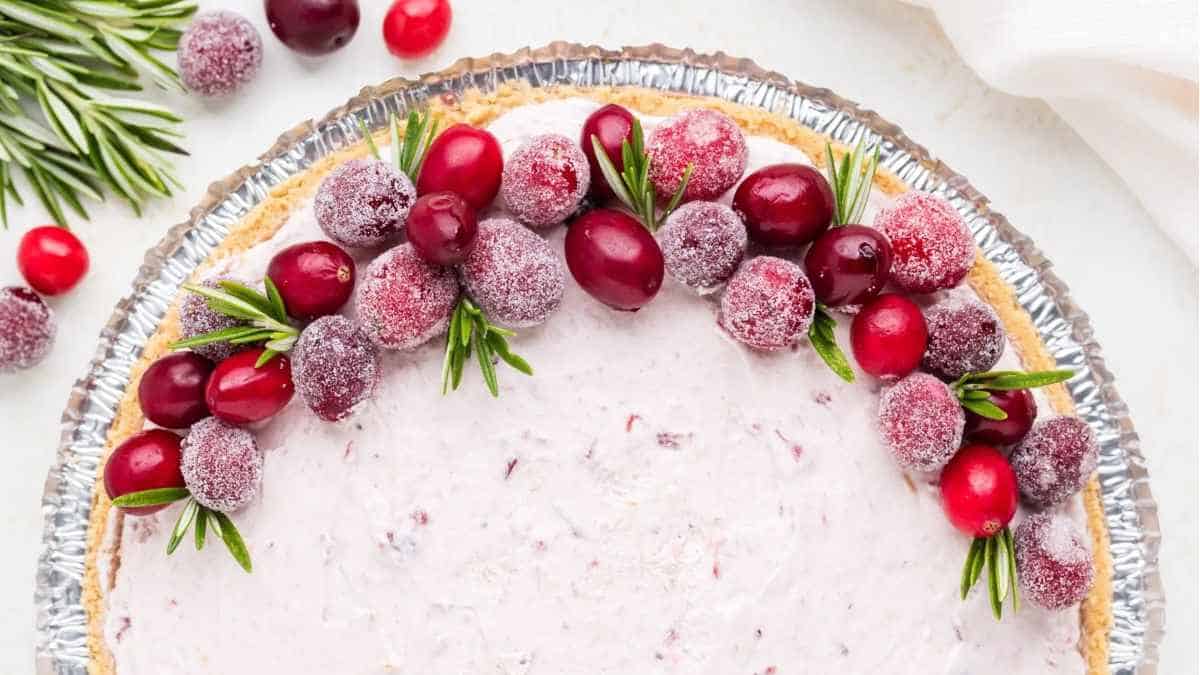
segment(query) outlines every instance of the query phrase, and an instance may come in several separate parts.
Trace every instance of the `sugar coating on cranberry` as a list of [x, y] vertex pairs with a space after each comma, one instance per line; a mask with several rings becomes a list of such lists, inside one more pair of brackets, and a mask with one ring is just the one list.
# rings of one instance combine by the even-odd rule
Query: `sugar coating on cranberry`
[[380, 369], [378, 348], [357, 325], [339, 314], [319, 318], [306, 327], [292, 350], [292, 374], [296, 389], [307, 406], [321, 419], [333, 422], [349, 417], [357, 406], [372, 396], [379, 381]]
[[743, 133], [733, 120], [719, 111], [708, 109], [690, 109], [663, 122], [652, 131], [647, 142], [647, 152], [651, 161], [650, 179], [659, 197], [666, 200], [676, 192], [686, 167], [691, 163], [694, 168], [684, 194], [684, 200], [713, 200], [734, 186], [745, 172], [749, 153]]
[[577, 209], [589, 187], [591, 177], [587, 158], [577, 144], [563, 135], [547, 134], [531, 138], [513, 152], [504, 162], [501, 192], [506, 208], [519, 220], [532, 227], [540, 228], [561, 223]]
[[458, 270], [466, 291], [493, 322], [512, 328], [530, 327], [544, 322], [560, 305], [565, 287], [565, 273], [562, 262], [545, 240], [514, 221], [504, 218], [492, 218], [480, 223], [475, 245]]
[[459, 296], [459, 285], [452, 269], [427, 263], [410, 244], [402, 244], [387, 251], [370, 263], [357, 291], [357, 316], [360, 327], [375, 344], [386, 349], [400, 350], [415, 348], [445, 330]]
[[389, 163], [373, 159], [354, 159], [341, 164], [321, 182], [314, 200], [314, 208], [318, 223], [327, 236], [341, 245], [354, 248], [369, 248], [384, 245], [402, 233], [409, 213], [416, 198], [416, 190], [408, 177]]
[[965, 419], [960, 403], [947, 385], [932, 375], [920, 372], [911, 374], [884, 390], [880, 397], [879, 426], [883, 438], [898, 464], [905, 470], [931, 472], [941, 469], [955, 454], [962, 442]]
[[711, 291], [731, 277], [742, 260], [747, 246], [748, 236], [744, 223], [730, 207], [716, 202], [697, 201], [683, 204], [669, 216], [658, 232], [658, 238], [663, 254], [667, 271], [678, 281], [703, 293]]
[[1005, 335], [998, 317], [991, 307], [974, 299], [951, 297], [937, 303], [924, 312], [928, 333], [928, 342], [923, 361], [924, 369], [946, 380], [955, 380], [969, 372], [988, 371], [997, 364], [1004, 351]]
[[247, 19], [234, 12], [221, 10], [198, 14], [178, 41], [178, 68], [183, 83], [188, 90], [207, 97], [219, 97], [231, 95], [254, 78], [261, 66], [263, 47], [259, 33]]
[[[185, 339], [211, 332], [241, 325], [239, 320], [217, 312], [211, 309], [206, 298], [189, 292], [181, 302], [179, 314], [181, 335]], [[215, 342], [191, 348], [195, 352], [215, 362], [221, 361], [238, 351], [237, 347], [227, 342]], [[227, 277], [205, 279], [200, 285], [214, 289], [220, 289], [219, 282], [224, 280], [245, 283], [240, 280]]]
[[721, 299], [718, 324], [740, 342], [757, 349], [772, 351], [784, 349], [796, 343], [806, 332], [811, 324], [815, 309], [815, 297], [810, 283], [799, 266], [787, 260], [770, 256], [759, 256], [742, 264], [729, 282]]
[[245, 506], [258, 494], [261, 484], [264, 459], [253, 434], [248, 430], [232, 425], [214, 417], [208, 417], [194, 424], [183, 441], [181, 448], [181, 471], [187, 488], [200, 505], [219, 512], [231, 513]]
[[889, 206], [878, 213], [874, 225], [888, 236], [893, 250], [891, 280], [900, 288], [910, 293], [927, 293], [955, 287], [964, 279], [974, 263], [975, 249], [971, 235], [961, 216], [946, 200], [932, 194], [914, 191], [903, 194]]
[[1025, 518], [1016, 529], [1014, 540], [1018, 577], [1023, 596], [1038, 606], [1052, 610], [1066, 609], [1084, 599], [1093, 582], [1095, 571], [1090, 545], [1078, 526], [1065, 515], [1048, 513], [1034, 513]]
[[1023, 499], [1035, 507], [1046, 508], [1060, 504], [1081, 490], [1098, 465], [1098, 445], [1093, 431], [1087, 423], [1077, 417], [1061, 416], [1038, 422], [1014, 450], [1010, 458]]
[[34, 291], [25, 287], [5, 287], [0, 290], [0, 375], [30, 368], [41, 362], [50, 351], [56, 334], [56, 325], [52, 311]]

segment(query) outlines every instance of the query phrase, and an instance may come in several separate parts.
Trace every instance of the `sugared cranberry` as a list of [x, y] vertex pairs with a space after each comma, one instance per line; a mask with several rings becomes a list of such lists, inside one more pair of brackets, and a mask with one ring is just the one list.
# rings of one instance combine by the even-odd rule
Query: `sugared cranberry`
[[964, 426], [964, 416], [960, 403], [947, 385], [931, 375], [923, 373], [913, 373], [883, 391], [880, 398], [879, 425], [884, 440], [899, 465], [906, 470], [930, 472], [939, 470], [949, 461], [961, 444]]
[[1094, 434], [1089, 425], [1077, 417], [1064, 417], [1053, 418], [1037, 423], [1013, 451], [1010, 460], [1016, 473], [1022, 497], [1028, 503], [1038, 508], [1048, 508], [1062, 503], [1081, 490], [1096, 468], [1098, 461], [1098, 445]]
[[25, 287], [0, 287], [0, 375], [30, 368], [41, 362], [49, 352], [54, 342], [56, 327], [52, 311], [36, 293]]
[[747, 244], [746, 228], [733, 210], [721, 203], [698, 201], [682, 205], [670, 215], [658, 233], [667, 271], [678, 281], [703, 293], [713, 290], [732, 276], [743, 258]]
[[292, 352], [294, 377], [296, 388], [305, 404], [321, 419], [332, 422], [343, 419], [351, 415], [355, 407], [372, 396], [380, 376], [379, 352], [374, 343], [349, 319], [336, 315], [319, 318], [304, 329]]
[[360, 21], [358, 0], [265, 0], [264, 5], [268, 24], [278, 39], [291, 49], [304, 54], [316, 56], [330, 53], [346, 45], [354, 36]]
[[753, 348], [771, 351], [784, 349], [796, 343], [806, 332], [811, 324], [816, 304], [810, 283], [798, 265], [784, 259], [767, 256], [759, 256], [743, 263], [729, 282], [721, 299], [718, 323], [734, 338]]
[[420, 255], [429, 262], [439, 265], [454, 265], [462, 262], [475, 243], [478, 227], [475, 209], [457, 194], [450, 192], [440, 192], [423, 195], [418, 198], [409, 216], [407, 224], [407, 238]]
[[448, 33], [452, 19], [452, 11], [448, 0], [395, 0], [385, 16], [383, 26], [383, 36], [389, 50], [393, 55], [402, 58], [416, 58], [427, 55], [440, 45]]
[[378, 247], [394, 239], [404, 231], [404, 225], [417, 194], [409, 178], [389, 163], [373, 159], [354, 159], [344, 163], [327, 176], [320, 185], [314, 200], [314, 208], [318, 223], [327, 236], [342, 246], [357, 248]]
[[565, 276], [562, 264], [548, 243], [539, 236], [511, 219], [493, 218], [480, 223], [476, 244], [459, 269], [460, 277], [467, 292], [493, 322], [513, 329], [541, 324], [559, 307], [564, 292]]
[[206, 97], [220, 97], [230, 95], [255, 78], [262, 63], [262, 43], [258, 32], [248, 20], [234, 12], [222, 10], [199, 13], [179, 39], [177, 60], [181, 80], [187, 89]]
[[957, 529], [974, 537], [991, 537], [1008, 525], [1016, 511], [1018, 497], [1016, 479], [1010, 466], [1002, 453], [991, 446], [978, 444], [966, 446], [959, 450], [944, 468], [939, 481], [943, 509], [947, 517]]
[[999, 446], [1008, 446], [1020, 442], [1032, 427], [1037, 415], [1037, 407], [1031, 390], [1015, 390], [991, 392], [987, 400], [1005, 412], [1007, 416], [1005, 420], [994, 420], [982, 417], [970, 411], [966, 411], [965, 438], [970, 441]]
[[815, 240], [829, 228], [833, 213], [834, 196], [827, 180], [820, 172], [811, 166], [785, 163], [766, 166], [747, 176], [735, 193], [733, 207], [742, 216], [751, 239], [768, 246], [802, 246]]
[[[183, 338], [189, 338], [211, 332], [241, 325], [241, 321], [210, 309], [206, 297], [188, 293], [181, 302], [179, 314], [181, 334]], [[219, 362], [234, 354], [238, 348], [227, 342], [216, 342], [195, 347], [191, 349], [214, 362]], [[214, 289], [220, 288], [219, 281], [225, 280], [242, 281], [226, 277], [207, 279], [201, 282], [203, 286]]]
[[258, 494], [261, 484], [264, 458], [252, 433], [214, 417], [208, 417], [193, 425], [182, 444], [181, 472], [186, 486], [201, 506], [224, 513], [231, 513], [245, 506]]
[[159, 426], [176, 429], [184, 428], [209, 415], [205, 399], [206, 384], [214, 368], [213, 363], [194, 352], [177, 352], [160, 358], [150, 365], [143, 374], [138, 387], [138, 400], [146, 419]]
[[595, 155], [592, 139], [593, 135], [599, 140], [607, 156], [619, 173], [624, 169], [622, 146], [624, 141], [631, 138], [634, 117], [630, 111], [618, 104], [606, 104], [595, 111], [585, 120], [580, 139], [580, 147], [588, 159], [591, 177], [590, 193], [598, 199], [608, 199], [613, 197], [614, 193], [604, 178]]
[[212, 373], [206, 386], [205, 401], [211, 413], [222, 420], [235, 424], [247, 424], [268, 419], [283, 409], [293, 396], [294, 390], [289, 359], [283, 355], [276, 355], [260, 367], [255, 365], [264, 350], [259, 347], [239, 352], [219, 363]]
[[876, 297], [889, 280], [892, 261], [892, 249], [885, 235], [873, 228], [860, 225], [846, 225], [828, 230], [814, 241], [804, 258], [805, 267], [819, 302], [832, 307], [863, 304]]
[[855, 316], [851, 326], [851, 343], [853, 354], [860, 367], [869, 374], [884, 379], [894, 379], [902, 377], [913, 371], [920, 363], [927, 345], [927, 329], [924, 318], [918, 306], [903, 296], [892, 294], [883, 294], [868, 304]]
[[463, 124], [457, 124], [448, 128], [436, 137], [427, 151], [417, 182], [418, 193], [422, 195], [437, 192], [447, 191], [456, 193], [478, 211], [490, 205], [500, 190], [504, 163], [501, 149], [497, 140], [490, 132]]
[[344, 250], [329, 242], [313, 241], [291, 245], [276, 253], [268, 265], [267, 275], [278, 288], [289, 316], [304, 321], [335, 313], [347, 302], [354, 288], [355, 276], [354, 260]]
[[29, 285], [37, 291], [47, 295], [59, 295], [73, 289], [89, 269], [89, 256], [81, 241], [70, 231], [61, 227], [47, 225], [30, 229], [21, 239], [17, 251], [18, 269]]
[[900, 289], [910, 293], [927, 293], [956, 286], [964, 279], [974, 263], [975, 249], [971, 235], [962, 218], [947, 201], [934, 195], [920, 192], [908, 192], [896, 199], [894, 203], [877, 214], [874, 225], [889, 237], [893, 251], [892, 280]]
[[564, 245], [567, 265], [579, 286], [602, 303], [619, 310], [636, 311], [650, 302], [660, 289], [664, 273], [664, 261], [662, 252], [654, 238], [638, 221], [623, 212], [607, 209], [596, 209], [586, 213], [571, 224]]
[[452, 270], [425, 262], [410, 244], [402, 244], [383, 253], [370, 264], [357, 291], [357, 308], [359, 325], [375, 344], [383, 348], [397, 350], [415, 348], [445, 330], [459, 296], [459, 285]]
[[1092, 551], [1080, 528], [1067, 517], [1061, 514], [1037, 513], [1028, 516], [1018, 525], [1014, 538], [1018, 577], [1023, 596], [1038, 606], [1051, 610], [1065, 609], [1082, 601], [1092, 586], [1095, 572]]
[[[175, 434], [161, 429], [150, 429], [134, 434], [116, 447], [109, 457], [104, 468], [104, 483], [107, 496], [112, 499], [132, 493], [161, 488], [186, 487], [181, 471], [181, 438]], [[138, 516], [148, 515], [166, 508], [168, 504], [122, 509], [127, 514]]]
[[997, 364], [1003, 353], [1005, 340], [1005, 334], [996, 313], [987, 305], [976, 300], [952, 297], [941, 301], [926, 310], [924, 314], [928, 330], [928, 344], [923, 361], [924, 369], [948, 381], [955, 380], [969, 372], [980, 372], [989, 370]]
[[569, 138], [556, 134], [548, 134], [533, 137], [514, 151], [504, 166], [501, 194], [508, 209], [518, 220], [530, 226], [539, 228], [560, 223], [577, 210], [589, 186], [590, 172], [586, 156]]
[[734, 186], [745, 171], [748, 159], [748, 150], [743, 133], [734, 121], [719, 111], [708, 109], [692, 109], [679, 114], [663, 122], [652, 131], [647, 141], [647, 152], [650, 158], [650, 179], [659, 197], [667, 200], [676, 192], [687, 165], [692, 164], [694, 168], [684, 194], [684, 201], [713, 200]]

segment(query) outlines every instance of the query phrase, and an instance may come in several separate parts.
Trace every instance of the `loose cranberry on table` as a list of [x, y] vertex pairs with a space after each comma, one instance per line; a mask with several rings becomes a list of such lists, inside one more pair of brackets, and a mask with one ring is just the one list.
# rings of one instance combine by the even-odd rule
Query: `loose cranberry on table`
[[179, 39], [177, 60], [179, 73], [184, 86], [190, 91], [208, 97], [224, 97], [232, 94], [254, 79], [260, 68], [262, 60], [262, 42], [257, 30], [246, 18], [232, 11], [220, 10], [203, 12], [197, 15]]
[[879, 427], [884, 440], [898, 464], [906, 470], [930, 472], [939, 470], [952, 458], [961, 445], [965, 421], [960, 403], [948, 385], [933, 376], [918, 372], [910, 375], [884, 390], [880, 396]]
[[860, 225], [846, 225], [830, 229], [816, 239], [805, 255], [804, 264], [818, 301], [832, 307], [864, 304], [877, 296], [889, 280], [892, 261], [892, 249], [885, 235], [873, 228]]
[[138, 386], [138, 400], [144, 415], [150, 422], [163, 427], [175, 429], [185, 428], [209, 415], [205, 399], [206, 384], [214, 368], [214, 363], [194, 352], [177, 352], [160, 358], [150, 365], [143, 374]]
[[333, 422], [350, 416], [355, 407], [372, 396], [380, 376], [379, 352], [376, 346], [359, 327], [347, 318], [335, 315], [319, 318], [305, 328], [292, 350], [293, 374], [296, 388], [305, 404], [322, 420]]
[[360, 19], [358, 0], [264, 0], [264, 8], [269, 26], [278, 39], [291, 49], [304, 54], [314, 56], [323, 55], [337, 50], [346, 45], [355, 35]]
[[0, 287], [0, 375], [30, 368], [44, 360], [53, 345], [57, 329], [53, 312], [34, 291], [26, 287]]
[[879, 212], [875, 219], [874, 226], [885, 233], [890, 240], [893, 252], [891, 280], [905, 292], [922, 294], [955, 287], [964, 279], [974, 263], [975, 247], [970, 232], [962, 218], [948, 202], [934, 195], [921, 192], [908, 192], [898, 198], [888, 207]]
[[810, 283], [798, 265], [778, 257], [760, 256], [743, 263], [729, 282], [721, 299], [718, 322], [723, 329], [740, 342], [754, 348], [767, 351], [778, 351], [791, 346], [803, 337], [812, 323], [816, 304]]
[[408, 176], [388, 162], [374, 159], [353, 159], [340, 165], [321, 182], [314, 200], [314, 210], [319, 225], [326, 235], [340, 245], [353, 248], [371, 248], [383, 245], [403, 234], [405, 222], [416, 198], [416, 191]]
[[34, 227], [24, 234], [17, 248], [17, 259], [18, 269], [29, 285], [44, 295], [59, 295], [73, 289], [89, 269], [89, 255], [81, 241], [70, 231], [64, 228], [51, 225]]
[[744, 173], [748, 160], [748, 150], [743, 132], [732, 119], [719, 111], [708, 109], [692, 109], [679, 114], [665, 121], [654, 129], [647, 140], [647, 152], [651, 160], [650, 179], [659, 198], [669, 200], [677, 190], [687, 166], [691, 163], [693, 171], [682, 200], [713, 200], [734, 186]]
[[[181, 470], [181, 437], [171, 432], [160, 429], [150, 429], [138, 433], [125, 440], [111, 453], [104, 467], [104, 483], [107, 496], [112, 499], [132, 493], [155, 489], [185, 487], [185, 483]], [[121, 509], [125, 513], [138, 516], [148, 515], [166, 508], [170, 504]]]
[[509, 328], [529, 327], [542, 323], [560, 306], [565, 286], [565, 272], [559, 258], [546, 240], [515, 221], [505, 218], [492, 218], [480, 223], [476, 244], [459, 268], [459, 274], [468, 295], [477, 303], [490, 321]]
[[182, 443], [180, 468], [185, 483], [194, 498], [201, 506], [223, 513], [231, 513], [245, 506], [258, 494], [261, 484], [264, 459], [253, 434], [249, 431], [210, 416], [193, 425]]
[[452, 17], [452, 11], [448, 0], [396, 0], [385, 16], [383, 26], [383, 36], [389, 50], [393, 55], [402, 58], [416, 58], [429, 54], [443, 42], [450, 28]]
[[1000, 446], [1008, 446], [1020, 442], [1033, 426], [1037, 413], [1037, 408], [1032, 392], [1026, 389], [989, 392], [988, 401], [1002, 410], [1008, 416], [1003, 420], [995, 420], [983, 417], [970, 411], [966, 411], [966, 425], [964, 435], [966, 439], [975, 442]]
[[799, 164], [776, 164], [761, 168], [745, 178], [734, 194], [733, 208], [742, 216], [751, 239], [768, 246], [802, 246], [813, 241], [829, 228], [833, 215], [834, 196], [827, 179], [815, 167]]
[[1009, 458], [1016, 473], [1022, 497], [1027, 503], [1038, 508], [1049, 508], [1062, 503], [1079, 492], [1096, 469], [1098, 461], [1098, 446], [1094, 433], [1088, 424], [1079, 418], [1062, 416], [1038, 422], [1013, 451]]
[[990, 306], [976, 300], [952, 297], [938, 302], [924, 312], [929, 335], [927, 348], [923, 361], [924, 369], [948, 381], [956, 380], [967, 373], [988, 371], [998, 363], [1003, 353], [1005, 341], [1005, 335], [998, 316]]
[[696, 201], [683, 204], [669, 215], [657, 234], [663, 253], [667, 271], [679, 282], [703, 293], [712, 291], [732, 277], [742, 260], [747, 246], [746, 228], [736, 213], [727, 206], [716, 202]]
[[630, 111], [618, 104], [606, 104], [595, 111], [586, 119], [580, 137], [580, 147], [588, 159], [591, 176], [590, 193], [598, 199], [608, 199], [614, 197], [614, 193], [604, 178], [595, 154], [592, 138], [594, 136], [599, 140], [607, 156], [619, 173], [624, 170], [622, 147], [624, 142], [631, 139], [634, 117]]
[[338, 312], [351, 296], [355, 281], [355, 265], [348, 253], [333, 243], [322, 241], [313, 241], [295, 244], [284, 248], [273, 256], [267, 268], [267, 275], [276, 286], [283, 300], [288, 315], [296, 319], [307, 321]]
[[961, 448], [943, 469], [939, 481], [943, 509], [947, 517], [956, 528], [973, 537], [991, 537], [1007, 526], [1016, 512], [1018, 497], [1016, 478], [1006, 458], [999, 450], [987, 445], [973, 444]]
[[1036, 605], [1049, 610], [1061, 610], [1072, 606], [1083, 600], [1093, 583], [1095, 573], [1093, 555], [1088, 541], [1078, 526], [1065, 515], [1050, 513], [1029, 514], [1018, 526], [1015, 535], [1016, 564], [1019, 582], [1024, 596]]
[[375, 259], [368, 267], [357, 289], [357, 318], [360, 326], [375, 344], [385, 349], [400, 350], [415, 348], [446, 330], [459, 295], [459, 284], [452, 269], [427, 263], [410, 244], [402, 244], [387, 251]]
[[437, 192], [447, 191], [456, 193], [477, 210], [483, 209], [490, 205], [500, 190], [504, 163], [501, 149], [497, 140], [490, 132], [463, 124], [456, 124], [441, 132], [430, 145], [421, 168], [417, 183], [418, 193], [422, 195]]
[[515, 150], [504, 165], [501, 192], [506, 208], [519, 220], [532, 227], [541, 228], [560, 223], [577, 210], [588, 189], [591, 178], [587, 157], [569, 138], [556, 134], [546, 134], [531, 138]]
[[884, 379], [897, 379], [915, 370], [920, 363], [927, 344], [927, 330], [924, 318], [919, 307], [905, 297], [894, 294], [884, 294], [864, 306], [854, 319], [851, 326], [851, 343], [853, 354], [860, 367], [869, 374]]
[[595, 209], [586, 213], [571, 224], [564, 245], [567, 265], [579, 286], [602, 303], [619, 310], [636, 311], [650, 302], [660, 289], [664, 274], [664, 258], [657, 242], [642, 224], [626, 213], [609, 209]]
[[206, 388], [205, 401], [212, 415], [232, 424], [249, 424], [270, 418], [284, 408], [294, 394], [290, 360], [283, 354], [274, 355], [267, 363], [256, 367], [256, 362], [265, 350], [258, 348], [252, 348], [233, 355], [218, 364], [211, 375]]
[[457, 194], [450, 192], [437, 192], [423, 195], [417, 199], [409, 216], [406, 227], [408, 240], [419, 254], [428, 262], [439, 265], [453, 265], [461, 263], [474, 245], [478, 230], [478, 224], [475, 209]]

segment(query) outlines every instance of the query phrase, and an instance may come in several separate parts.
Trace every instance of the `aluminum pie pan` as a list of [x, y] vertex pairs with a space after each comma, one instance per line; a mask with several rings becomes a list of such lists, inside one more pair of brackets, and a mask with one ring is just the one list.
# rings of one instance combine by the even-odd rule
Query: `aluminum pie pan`
[[849, 145], [864, 137], [880, 144], [881, 164], [912, 188], [941, 194], [963, 214], [981, 250], [1013, 289], [1057, 365], [1078, 372], [1067, 386], [1079, 415], [1093, 427], [1100, 442], [1099, 483], [1113, 566], [1112, 628], [1108, 640], [1110, 672], [1130, 675], [1156, 672], [1165, 622], [1163, 589], [1157, 562], [1161, 534], [1138, 437], [1103, 359], [1089, 320], [1033, 242], [992, 209], [986, 197], [892, 123], [829, 90], [807, 85], [720, 52], [709, 56], [656, 44], [613, 51], [556, 41], [546, 47], [459, 61], [444, 70], [413, 80], [397, 78], [363, 91], [318, 121], [307, 121], [286, 132], [258, 161], [211, 185], [205, 198], [146, 255], [129, 295], [120, 301], [101, 333], [98, 348], [85, 376], [75, 383], [62, 418], [63, 429], [56, 460], [48, 474], [43, 497], [43, 549], [38, 562], [35, 596], [36, 663], [38, 675], [87, 675], [89, 662], [88, 621], [81, 599], [89, 517], [96, 478], [114, 414], [129, 382], [131, 370], [185, 280], [234, 226], [278, 185], [328, 155], [360, 140], [359, 119], [373, 129], [384, 128], [391, 112], [401, 112], [435, 96], [453, 100], [469, 89], [492, 90], [505, 83], [524, 82], [534, 86], [636, 86], [678, 93], [721, 98], [784, 115]]

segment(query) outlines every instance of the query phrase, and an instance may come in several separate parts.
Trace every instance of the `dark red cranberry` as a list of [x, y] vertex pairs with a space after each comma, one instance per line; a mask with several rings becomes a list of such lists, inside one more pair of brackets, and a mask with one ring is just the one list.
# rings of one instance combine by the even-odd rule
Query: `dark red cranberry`
[[503, 169], [503, 157], [499, 143], [491, 133], [465, 124], [457, 124], [446, 129], [433, 141], [425, 157], [417, 183], [418, 193], [422, 195], [437, 192], [448, 191], [456, 193], [477, 210], [487, 208], [495, 198], [500, 188]]
[[54, 342], [57, 328], [53, 312], [41, 297], [29, 287], [0, 287], [0, 375], [30, 368], [38, 364], [47, 356]]
[[360, 21], [358, 0], [263, 0], [268, 24], [278, 39], [291, 49], [304, 54], [316, 56], [336, 51], [347, 44], [354, 36]]
[[71, 232], [64, 228], [51, 225], [32, 228], [22, 237], [17, 250], [18, 269], [32, 288], [46, 295], [58, 295], [73, 289], [89, 269], [89, 256], [82, 242]]
[[246, 424], [260, 421], [271, 417], [283, 409], [293, 396], [294, 390], [289, 359], [283, 355], [276, 355], [260, 367], [254, 367], [264, 350], [259, 347], [237, 353], [218, 364], [211, 376], [206, 389], [206, 404], [213, 415], [220, 419], [233, 424]]
[[385, 16], [383, 26], [383, 34], [386, 45], [392, 54], [401, 58], [416, 58], [427, 55], [440, 45], [448, 33], [452, 18], [452, 12], [448, 0], [395, 0]]
[[732, 205], [742, 216], [751, 239], [768, 246], [801, 246], [817, 239], [831, 224], [834, 206], [834, 195], [826, 178], [815, 167], [799, 164], [778, 164], [765, 167], [749, 175], [738, 187]]
[[567, 265], [573, 276], [582, 288], [602, 303], [619, 310], [636, 311], [650, 302], [658, 292], [664, 277], [664, 258], [656, 240], [638, 221], [623, 212], [607, 209], [596, 209], [586, 213], [571, 224], [565, 240], [565, 250]]
[[818, 301], [828, 306], [841, 306], [862, 304], [877, 296], [888, 281], [892, 256], [891, 247], [885, 235], [873, 228], [860, 225], [847, 225], [829, 230], [815, 240], [805, 256], [804, 263]]
[[350, 320], [341, 316], [329, 316], [318, 319], [305, 328], [292, 351], [295, 383], [303, 402], [322, 420], [333, 422], [346, 418], [362, 403], [372, 396], [380, 377], [380, 363], [379, 350], [366, 334]]
[[179, 39], [177, 49], [177, 63], [180, 80], [189, 91], [207, 97], [222, 97], [231, 95], [254, 79], [261, 67], [263, 49], [260, 35], [252, 23], [236, 12], [224, 10], [214, 10], [197, 13]]
[[967, 411], [965, 433], [966, 439], [974, 442], [1000, 446], [1014, 445], [1022, 440], [1032, 427], [1037, 415], [1037, 407], [1032, 393], [1028, 390], [992, 391], [988, 400], [1007, 414], [1006, 420], [992, 420]]
[[851, 344], [854, 355], [860, 367], [867, 373], [879, 378], [892, 379], [903, 377], [917, 368], [925, 351], [928, 336], [925, 321], [920, 309], [916, 304], [902, 296], [894, 294], [884, 294], [867, 304], [855, 317], [851, 326]]
[[599, 108], [588, 117], [581, 132], [580, 145], [588, 160], [591, 174], [591, 183], [590, 192], [596, 199], [609, 199], [615, 195], [604, 177], [597, 160], [591, 138], [596, 136], [605, 150], [607, 156], [619, 172], [623, 171], [624, 165], [622, 153], [623, 142], [631, 137], [634, 118], [630, 111], [618, 104], [608, 104]]
[[209, 415], [205, 399], [205, 387], [214, 367], [213, 362], [194, 352], [177, 352], [160, 358], [149, 366], [140, 380], [138, 391], [139, 404], [146, 418], [153, 423], [163, 427], [177, 429], [185, 428]]
[[428, 262], [439, 265], [455, 265], [461, 263], [474, 245], [478, 229], [478, 224], [475, 210], [463, 199], [453, 192], [438, 192], [420, 196], [410, 213], [407, 225], [408, 239], [418, 253]]
[[[153, 489], [177, 487], [186, 487], [181, 471], [181, 438], [175, 434], [161, 429], [149, 429], [133, 435], [118, 446], [109, 457], [104, 467], [104, 482], [107, 495], [111, 499], [127, 494]], [[126, 514], [141, 516], [151, 514], [166, 508], [167, 504], [123, 509]]]
[[1076, 417], [1059, 416], [1038, 422], [1012, 452], [1009, 459], [1016, 473], [1023, 501], [1038, 509], [1044, 509], [1060, 505], [1082, 490], [1098, 464], [1098, 442], [1094, 432], [1086, 422]]
[[1008, 525], [1016, 511], [1018, 496], [1016, 478], [1004, 455], [998, 450], [988, 445], [976, 444], [961, 448], [944, 468], [939, 481], [943, 509], [947, 517], [957, 529], [974, 537], [991, 537]]
[[1035, 513], [1025, 517], [1017, 528], [1014, 538], [1017, 570], [1023, 596], [1039, 607], [1051, 610], [1059, 610], [1071, 607], [1085, 598], [1094, 581], [1095, 573], [1094, 558], [1087, 537], [1069, 516], [1059, 513]]
[[338, 312], [347, 301], [352, 293], [355, 282], [355, 265], [348, 253], [333, 243], [324, 241], [311, 241], [292, 245], [279, 251], [270, 261], [266, 274], [278, 289], [289, 315], [300, 320], [306, 321]]

